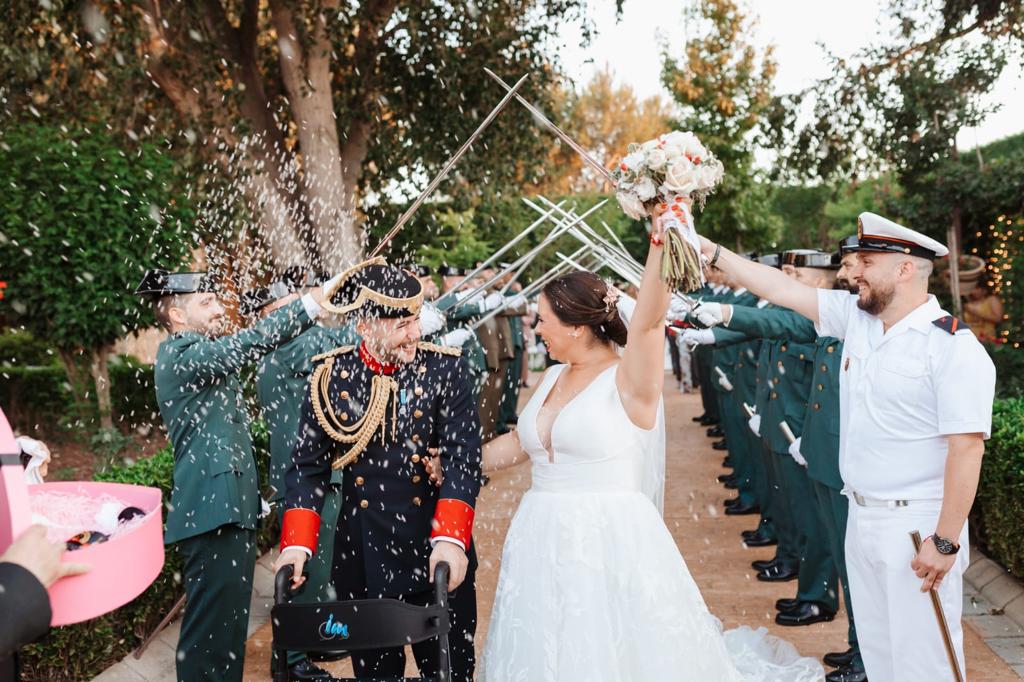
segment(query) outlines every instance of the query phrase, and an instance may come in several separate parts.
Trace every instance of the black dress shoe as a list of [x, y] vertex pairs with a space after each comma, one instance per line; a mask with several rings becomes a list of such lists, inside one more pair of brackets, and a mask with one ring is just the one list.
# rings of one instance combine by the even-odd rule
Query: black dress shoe
[[701, 416], [692, 417], [692, 421], [695, 422], [701, 422], [707, 418], [706, 412], [705, 414], [699, 415]]
[[868, 679], [865, 670], [855, 668], [852, 664], [833, 671], [825, 676], [826, 682], [867, 682]]
[[822, 661], [827, 665], [834, 668], [841, 668], [849, 665], [855, 660], [856, 652], [851, 648], [844, 652], [834, 652], [826, 653]]
[[777, 613], [775, 617], [775, 622], [780, 625], [787, 626], [805, 626], [815, 623], [832, 621], [835, 616], [835, 611], [830, 610], [814, 602], [800, 602], [795, 608]]
[[718, 482], [724, 483], [735, 480], [735, 474], [722, 474], [717, 476]]
[[734, 498], [729, 498], [724, 500], [723, 503], [724, 507], [728, 508], [736, 505], [740, 503], [740, 498], [736, 497]]
[[778, 562], [776, 558], [773, 558], [769, 560], [756, 560], [751, 562], [751, 567], [759, 572], [761, 572], [778, 565]]
[[706, 415], [701, 418], [699, 422], [700, 425], [705, 426], [710, 426], [718, 423], [718, 420]]
[[760, 510], [759, 506], [755, 504], [749, 505], [745, 505], [741, 503], [726, 508], [725, 513], [727, 515], [740, 515], [759, 514]]
[[717, 441], [712, 444], [712, 449], [720, 451], [724, 451], [728, 449], [727, 442], [726, 444], [725, 438], [721, 440]]
[[775, 607], [777, 611], [790, 611], [800, 604], [799, 600], [795, 598], [780, 598], [775, 603]]
[[716, 437], [716, 438], [724, 436], [724, 431], [721, 426], [716, 425], [716, 426], [707, 429], [706, 433], [708, 437]]
[[289, 680], [328, 680], [332, 678], [331, 674], [327, 671], [314, 665], [309, 659], [304, 659], [288, 668]]
[[741, 536], [745, 539], [761, 534], [759, 529], [754, 529], [752, 530], [745, 530], [741, 532]]
[[757, 534], [744, 539], [744, 544], [748, 547], [759, 547], [774, 546], [778, 544], [778, 539]]
[[791, 566], [777, 564], [760, 572], [756, 575], [757, 580], [764, 582], [787, 582], [798, 578], [798, 569]]
[[725, 481], [723, 485], [727, 489], [734, 490], [738, 489], [738, 484], [735, 480]]
[[722, 465], [723, 467], [728, 468], [732, 468], [733, 464], [730, 456], [727, 455], [723, 460]]
[[516, 415], [512, 415], [506, 418], [506, 424], [509, 424], [514, 425], [518, 424], [518, 416]]

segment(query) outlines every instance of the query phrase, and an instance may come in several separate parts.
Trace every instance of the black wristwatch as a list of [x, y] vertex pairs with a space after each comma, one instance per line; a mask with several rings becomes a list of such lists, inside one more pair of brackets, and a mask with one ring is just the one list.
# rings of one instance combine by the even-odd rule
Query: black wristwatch
[[931, 537], [934, 545], [939, 553], [945, 555], [954, 555], [959, 551], [960, 547], [959, 545], [955, 544], [950, 540], [942, 537], [934, 533]]

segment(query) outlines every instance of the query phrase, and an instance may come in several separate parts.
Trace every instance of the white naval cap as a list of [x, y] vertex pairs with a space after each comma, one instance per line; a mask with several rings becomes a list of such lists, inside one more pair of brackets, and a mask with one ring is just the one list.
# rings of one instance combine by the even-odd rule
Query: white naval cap
[[865, 212], [858, 216], [858, 246], [849, 251], [861, 251], [898, 253], [931, 259], [948, 255], [948, 248], [936, 240], [873, 213]]

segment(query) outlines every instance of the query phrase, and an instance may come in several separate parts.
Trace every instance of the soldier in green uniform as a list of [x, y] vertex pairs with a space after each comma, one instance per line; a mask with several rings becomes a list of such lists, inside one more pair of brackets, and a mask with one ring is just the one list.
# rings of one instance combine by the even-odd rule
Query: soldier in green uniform
[[[274, 489], [272, 500], [277, 506], [279, 514], [283, 514], [284, 475], [291, 463], [291, 455], [297, 439], [299, 419], [313, 365], [311, 358], [349, 343], [353, 334], [344, 329], [313, 325], [307, 330], [263, 357], [257, 365], [256, 388], [262, 414], [268, 428], [270, 452], [269, 483]], [[293, 600], [297, 603], [335, 600], [336, 596], [330, 579], [334, 529], [331, 524], [336, 517], [341, 503], [341, 470], [334, 470], [324, 497], [324, 514], [321, 534], [326, 551], [315, 556], [308, 565], [309, 576], [301, 591]], [[268, 286], [247, 291], [242, 297], [241, 312], [248, 316], [257, 315], [263, 319], [299, 298], [294, 282], [282, 278]], [[294, 680], [324, 679], [329, 677], [329, 673], [312, 664], [304, 652], [288, 652], [289, 677]]]
[[[838, 606], [836, 587], [837, 575], [832, 549], [807, 471], [807, 462], [799, 455], [790, 455], [790, 443], [780, 425], [784, 421], [795, 436], [801, 434], [808, 408], [816, 347], [809, 343], [817, 338], [811, 321], [791, 311], [774, 309], [756, 310], [719, 306], [705, 307], [701, 322], [712, 324], [719, 319], [727, 320], [730, 330], [741, 331], [769, 339], [768, 376], [770, 392], [761, 418], [761, 434], [767, 447], [773, 454], [771, 465], [776, 467], [789, 513], [780, 515], [787, 533], [794, 534], [800, 556], [798, 593], [795, 600], [779, 600], [776, 622], [783, 625], [803, 625], [832, 619]], [[831, 287], [834, 281], [832, 259], [828, 253], [802, 251], [784, 253], [784, 265], [791, 276], [811, 282], [820, 287]], [[779, 569], [769, 567], [757, 578], [770, 581], [781, 577]]]
[[[504, 390], [497, 428], [499, 435], [508, 432], [511, 425], [515, 425], [518, 419], [517, 410], [520, 391], [520, 381], [525, 355], [525, 339], [522, 316], [513, 315], [508, 318], [514, 355], [507, 368], [504, 386]], [[510, 287], [505, 299], [510, 299], [517, 293], [521, 291], [521, 287], [517, 281]]]
[[320, 311], [321, 290], [317, 289], [242, 332], [218, 338], [226, 315], [204, 273], [173, 274], [162, 271], [149, 271], [135, 293], [153, 298], [157, 320], [172, 333], [159, 347], [155, 367], [155, 383], [158, 405], [175, 453], [174, 485], [168, 508], [165, 543], [177, 543], [184, 559], [185, 608], [177, 652], [177, 676], [179, 680], [241, 680], [256, 553], [255, 536], [260, 508], [257, 477], [247, 413], [238, 371], [308, 329]]
[[462, 357], [466, 359], [472, 378], [475, 399], [479, 402], [479, 396], [488, 375], [488, 371], [486, 353], [477, 335], [470, 330], [469, 326], [485, 312], [482, 306], [483, 301], [474, 301], [456, 306], [462, 300], [455, 288], [467, 275], [466, 268], [444, 265], [438, 269], [444, 285], [444, 293], [432, 303], [443, 314], [445, 322], [444, 332], [449, 334], [457, 330], [466, 330], [470, 334], [462, 334], [454, 340], [462, 343], [451, 342], [446, 345], [456, 345], [462, 348]]

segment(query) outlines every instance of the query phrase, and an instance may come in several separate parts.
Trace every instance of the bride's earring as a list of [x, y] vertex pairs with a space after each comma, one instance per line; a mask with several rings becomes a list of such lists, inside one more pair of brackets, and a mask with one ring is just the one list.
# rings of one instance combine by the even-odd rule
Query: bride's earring
[[578, 328], [574, 328], [574, 330], [570, 332], [570, 336], [571, 336], [576, 339], [577, 339], [582, 335], [582, 331], [577, 327]]

